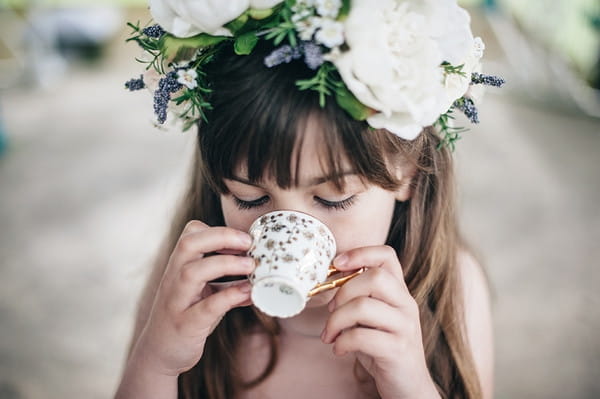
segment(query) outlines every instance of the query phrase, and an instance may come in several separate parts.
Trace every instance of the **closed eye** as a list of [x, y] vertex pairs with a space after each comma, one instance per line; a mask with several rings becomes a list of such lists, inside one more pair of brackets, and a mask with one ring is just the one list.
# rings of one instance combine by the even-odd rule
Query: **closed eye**
[[237, 206], [240, 210], [246, 210], [250, 209], [257, 208], [265, 204], [269, 201], [269, 197], [268, 196], [264, 196], [254, 200], [243, 200], [233, 196], [234, 201]]
[[[314, 198], [316, 204], [329, 210], [345, 210], [351, 207], [355, 202], [357, 198], [356, 194], [345, 199], [338, 201], [332, 201], [316, 196]], [[258, 198], [254, 200], [243, 200], [237, 197], [232, 196], [235, 203], [239, 210], [246, 210], [258, 208], [268, 203], [270, 199], [269, 196], [265, 196]]]
[[314, 198], [316, 202], [320, 205], [328, 209], [339, 210], [345, 210], [352, 206], [356, 199], [356, 195], [353, 195], [345, 199], [338, 201], [331, 201], [315, 196]]

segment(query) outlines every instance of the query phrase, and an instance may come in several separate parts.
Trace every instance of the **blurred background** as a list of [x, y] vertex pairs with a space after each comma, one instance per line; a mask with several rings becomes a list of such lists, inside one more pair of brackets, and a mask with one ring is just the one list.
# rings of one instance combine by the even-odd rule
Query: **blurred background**
[[[43, 398], [108, 398], [116, 389], [133, 323], [134, 306], [152, 259], [172, 215], [188, 165], [193, 135], [153, 127], [152, 102], [148, 92], [128, 93], [123, 82], [140, 75], [142, 68], [133, 58], [141, 54], [134, 44], [123, 42], [129, 33], [125, 21], [148, 23], [150, 18], [143, 0], [117, 1], [0, 0], [0, 399]], [[600, 1], [592, 0], [472, 1], [462, 2], [472, 11], [474, 32], [487, 42], [484, 72], [504, 76], [508, 82], [504, 89], [490, 89], [480, 110], [482, 124], [472, 127], [457, 147], [460, 209], [465, 233], [485, 263], [493, 290], [496, 351], [496, 398], [600, 398], [600, 244], [600, 153]]]

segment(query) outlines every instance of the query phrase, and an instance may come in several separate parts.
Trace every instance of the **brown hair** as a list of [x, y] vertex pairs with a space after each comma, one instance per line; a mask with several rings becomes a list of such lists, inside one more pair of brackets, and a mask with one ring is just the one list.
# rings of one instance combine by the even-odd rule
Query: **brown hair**
[[[480, 388], [464, 329], [463, 304], [457, 263], [458, 251], [463, 245], [455, 220], [453, 167], [450, 151], [437, 148], [440, 141], [433, 128], [427, 128], [413, 141], [405, 141], [385, 131], [372, 130], [366, 123], [353, 120], [329, 98], [324, 108], [319, 107], [317, 94], [313, 91], [299, 91], [295, 86], [295, 80], [311, 77], [312, 72], [300, 60], [268, 69], [263, 64], [263, 59], [273, 48], [262, 42], [250, 56], [234, 56], [232, 50], [225, 46], [206, 72], [213, 91], [210, 99], [213, 109], [206, 114], [210, 123], [199, 127], [198, 138], [199, 145], [192, 168], [191, 182], [168, 239], [141, 302], [142, 309], [151, 300], [168, 258], [187, 220], [198, 219], [212, 225], [224, 225], [219, 196], [226, 191], [222, 178], [231, 177], [239, 162], [245, 162], [250, 180], [255, 181], [271, 175], [282, 188], [294, 186], [298, 170], [291, 170], [290, 155], [302, 140], [301, 133], [309, 117], [316, 117], [323, 132], [326, 145], [324, 163], [332, 175], [341, 175], [341, 160], [345, 158], [359, 175], [369, 182], [390, 190], [399, 187], [394, 173], [388, 169], [390, 160], [408, 162], [417, 169], [412, 181], [412, 197], [407, 202], [397, 202], [387, 243], [395, 249], [403, 266], [406, 283], [419, 306], [426, 360], [433, 379], [443, 398], [480, 398]], [[231, 310], [207, 340], [202, 359], [190, 370], [179, 376], [179, 397], [187, 399], [203, 398], [224, 399], [233, 397], [241, 390], [260, 383], [271, 373], [277, 362], [278, 323], [248, 307]], [[263, 332], [270, 338], [271, 361], [255, 381], [243, 381], [235, 361], [237, 345], [249, 330]], [[146, 316], [140, 314], [138, 321], [138, 329]]]

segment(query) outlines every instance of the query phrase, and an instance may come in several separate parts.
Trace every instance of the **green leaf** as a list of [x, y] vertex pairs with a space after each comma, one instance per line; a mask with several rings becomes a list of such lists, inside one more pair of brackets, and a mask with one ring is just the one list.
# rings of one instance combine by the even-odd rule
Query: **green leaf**
[[319, 92], [319, 103], [321, 107], [325, 107], [326, 97], [337, 91], [342, 85], [339, 80], [332, 74], [335, 70], [335, 67], [330, 62], [324, 62], [319, 68], [314, 76], [310, 79], [298, 80], [296, 82], [297, 87], [301, 90], [313, 90]]
[[454, 66], [447, 62], [444, 62], [440, 65], [444, 68], [444, 72], [446, 75], [453, 74], [457, 74], [461, 76], [466, 77], [466, 73], [463, 70], [464, 64], [458, 65], [459, 66]]
[[289, 44], [293, 47], [297, 47], [297, 40], [294, 32], [293, 31], [289, 31], [288, 34], [288, 40]]
[[447, 148], [452, 151], [455, 151], [456, 142], [461, 139], [461, 134], [469, 130], [461, 127], [454, 127], [450, 125], [450, 121], [454, 119], [452, 115], [455, 106], [451, 106], [449, 110], [444, 114], [442, 114], [434, 124], [439, 130], [439, 134], [441, 139], [439, 145], [438, 143], [437, 149], [440, 150], [443, 148]]
[[343, 0], [342, 3], [338, 16], [337, 20], [342, 20], [346, 18], [349, 14], [351, 6], [351, 0]]
[[372, 111], [370, 108], [364, 105], [345, 87], [341, 85], [341, 87], [336, 88], [336, 100], [339, 106], [347, 112], [356, 120], [362, 121], [367, 119], [371, 115]]
[[134, 32], [139, 32], [141, 31], [140, 26], [139, 28], [140, 23], [138, 20], [137, 23], [135, 25], [131, 22], [126, 22], [126, 25], [130, 27], [133, 31]]
[[234, 20], [230, 22], [223, 26], [226, 28], [234, 34], [239, 31], [244, 27], [248, 20], [248, 12], [244, 13]]
[[250, 9], [247, 11], [250, 18], [257, 20], [261, 20], [269, 17], [273, 14], [274, 10], [275, 9], [272, 8], [268, 9]]
[[175, 60], [187, 51], [191, 49], [196, 50], [200, 48], [211, 46], [229, 39], [229, 37], [223, 36], [214, 36], [203, 33], [187, 38], [180, 38], [167, 34], [162, 37], [160, 43], [161, 51], [168, 60]]
[[234, 47], [235, 53], [238, 55], [246, 55], [250, 54], [256, 45], [258, 41], [258, 37], [257, 37], [255, 32], [249, 32], [240, 36], [235, 40]]
[[285, 31], [281, 31], [277, 36], [274, 41], [274, 45], [277, 46], [284, 40], [287, 34], [287, 32]]

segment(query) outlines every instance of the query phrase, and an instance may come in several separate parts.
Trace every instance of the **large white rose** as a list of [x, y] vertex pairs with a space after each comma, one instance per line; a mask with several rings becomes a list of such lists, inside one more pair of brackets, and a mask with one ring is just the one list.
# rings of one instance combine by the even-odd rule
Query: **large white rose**
[[213, 35], [225, 35], [230, 36], [231, 32], [222, 26], [237, 18], [249, 8], [258, 9], [270, 9], [284, 0], [149, 0], [150, 11], [154, 19], [163, 29], [177, 37], [189, 37], [201, 33], [207, 33]]
[[[403, 138], [413, 140], [425, 126], [433, 124], [450, 106], [441, 62], [447, 61], [454, 65], [460, 65], [472, 54], [473, 39], [469, 26], [469, 15], [457, 5], [455, 0], [379, 0], [375, 3], [370, 0], [353, 0], [351, 11], [345, 23], [345, 37], [349, 50], [331, 58], [349, 89], [363, 104], [378, 112], [366, 121], [375, 128], [384, 128]], [[463, 92], [453, 99], [459, 98], [469, 88], [466, 84]]]

